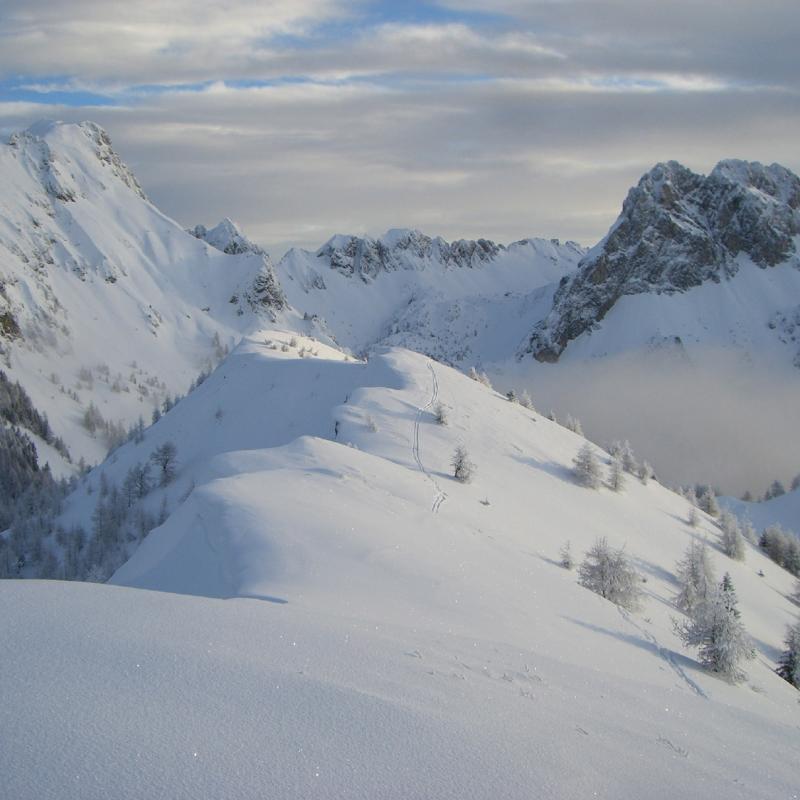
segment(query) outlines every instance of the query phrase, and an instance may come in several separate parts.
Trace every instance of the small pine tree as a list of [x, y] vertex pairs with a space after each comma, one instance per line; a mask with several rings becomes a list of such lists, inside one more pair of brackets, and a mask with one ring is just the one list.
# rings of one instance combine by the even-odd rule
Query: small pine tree
[[434, 417], [437, 423], [441, 425], [446, 425], [448, 418], [448, 412], [446, 407], [441, 402], [436, 404], [434, 408]]
[[692, 615], [697, 607], [706, 601], [714, 590], [715, 580], [709, 552], [705, 544], [693, 540], [683, 557], [676, 565], [676, 576], [680, 585], [680, 589], [675, 599], [675, 606], [686, 614]]
[[175, 475], [177, 463], [177, 448], [171, 441], [167, 441], [152, 452], [150, 459], [161, 471], [160, 480], [159, 482], [162, 487], [166, 486], [171, 482]]
[[698, 511], [696, 507], [692, 505], [689, 510], [687, 521], [691, 528], [696, 528], [698, 525], [700, 520]]
[[506, 397], [509, 402], [516, 403], [518, 402], [518, 398], [515, 389], [511, 389], [506, 393]]
[[584, 434], [580, 420], [570, 414], [568, 414], [565, 420], [564, 427], [569, 430], [580, 436], [584, 436]]
[[682, 624], [676, 625], [676, 629], [686, 645], [698, 647], [701, 662], [709, 669], [732, 682], [744, 680], [747, 676], [739, 667], [740, 661], [754, 657], [753, 649], [740, 618], [735, 591], [730, 576], [726, 573], [721, 584], [710, 596], [707, 600], [696, 607], [690, 619]]
[[785, 487], [783, 485], [779, 480], [775, 480], [770, 486], [767, 493], [768, 497], [765, 499], [773, 499], [781, 496], [786, 493]]
[[720, 517], [721, 537], [721, 544], [724, 553], [731, 558], [738, 561], [743, 561], [745, 557], [745, 543], [739, 525], [738, 521], [734, 515], [728, 511], [723, 511]]
[[777, 672], [780, 676], [800, 690], [800, 619], [796, 623], [788, 628], [786, 637], [784, 641], [786, 648], [781, 656]]
[[713, 517], [717, 517], [720, 513], [720, 509], [714, 492], [711, 488], [707, 488], [700, 498], [699, 501], [699, 507], [708, 514]]
[[453, 455], [451, 462], [454, 472], [455, 479], [462, 483], [466, 483], [470, 482], [474, 474], [476, 468], [474, 464], [470, 459], [466, 448], [462, 445], [458, 445]]
[[560, 565], [567, 570], [572, 570], [575, 565], [574, 559], [571, 548], [571, 544], [568, 539], [559, 551], [560, 561]]
[[581, 448], [576, 456], [573, 460], [574, 467], [573, 471], [576, 479], [579, 484], [587, 488], [598, 489], [601, 483], [599, 462], [592, 446], [587, 441]]
[[638, 466], [630, 441], [626, 440], [621, 444], [621, 454], [624, 470], [633, 475], [637, 474], [638, 470]]
[[623, 608], [634, 611], [640, 607], [642, 592], [640, 587], [641, 579], [630, 563], [623, 550], [610, 548], [605, 538], [599, 538], [586, 554], [579, 568], [579, 583], [585, 587]]
[[620, 492], [624, 489], [625, 483], [625, 479], [622, 461], [619, 455], [612, 455], [609, 467], [609, 476], [608, 483], [610, 488], [616, 492]]
[[525, 408], [530, 410], [534, 410], [534, 405], [531, 397], [527, 390], [523, 390], [519, 397], [519, 404]]
[[643, 461], [639, 467], [637, 472], [639, 480], [646, 486], [653, 474], [652, 468], [647, 461]]

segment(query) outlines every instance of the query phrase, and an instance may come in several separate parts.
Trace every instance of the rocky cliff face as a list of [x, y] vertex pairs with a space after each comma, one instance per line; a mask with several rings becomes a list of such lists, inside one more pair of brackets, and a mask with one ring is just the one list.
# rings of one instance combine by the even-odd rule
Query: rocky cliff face
[[423, 269], [433, 264], [437, 264], [446, 268], [472, 268], [488, 263], [497, 257], [505, 248], [488, 240], [480, 239], [476, 241], [460, 240], [449, 243], [440, 237], [430, 237], [418, 231], [401, 229], [390, 231], [380, 238], [345, 236], [334, 236], [317, 253], [318, 258], [327, 259], [331, 267], [344, 274], [356, 276], [367, 282], [380, 273], [404, 269]]
[[570, 341], [596, 326], [623, 295], [682, 292], [708, 281], [718, 282], [736, 273], [738, 256], [745, 255], [763, 269], [797, 258], [794, 237], [800, 233], [800, 178], [779, 165], [765, 166], [755, 162], [721, 161], [708, 176], [698, 175], [674, 161], [654, 166], [628, 194], [620, 216], [603, 241], [586, 255], [574, 276], [563, 279], [555, 295], [552, 311], [535, 329], [524, 351], [541, 361], [556, 361]]

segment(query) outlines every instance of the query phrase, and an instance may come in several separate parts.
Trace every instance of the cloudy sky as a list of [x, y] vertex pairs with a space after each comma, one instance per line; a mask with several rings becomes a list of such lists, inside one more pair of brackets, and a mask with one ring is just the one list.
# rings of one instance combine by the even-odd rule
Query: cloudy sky
[[504, 242], [533, 235], [573, 238], [589, 245], [601, 237], [615, 218], [628, 187], [654, 162], [674, 158], [702, 172], [725, 156], [778, 162], [800, 172], [800, 56], [800, 16], [796, 0], [433, 0], [140, 0], [124, 4], [98, 0], [0, 0], [0, 133], [18, 129], [41, 117], [95, 120], [108, 129], [120, 154], [134, 169], [154, 202], [186, 226], [230, 216], [277, 254], [291, 244], [316, 247], [335, 232], [379, 233], [390, 227], [417, 227], [449, 238], [487, 236]]

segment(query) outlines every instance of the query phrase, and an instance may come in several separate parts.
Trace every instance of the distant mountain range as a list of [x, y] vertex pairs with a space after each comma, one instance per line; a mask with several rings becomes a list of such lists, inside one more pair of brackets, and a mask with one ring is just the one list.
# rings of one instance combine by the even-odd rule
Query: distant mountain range
[[[485, 240], [447, 242], [415, 230], [395, 229], [378, 238], [335, 235], [316, 252], [292, 249], [276, 264], [230, 220], [186, 231], [155, 208], [97, 124], [42, 123], [12, 137], [0, 149], [0, 174], [5, 190], [0, 200], [0, 343], [7, 373], [22, 384], [74, 456], [97, 461], [109, 442], [81, 424], [90, 401], [113, 424], [130, 425], [141, 415], [145, 419], [171, 395], [184, 392], [199, 372], [213, 366], [244, 334], [274, 325], [359, 353], [386, 344], [407, 347], [463, 369], [475, 365], [490, 372], [499, 386], [528, 388], [558, 408], [586, 413], [579, 401], [549, 392], [552, 376], [569, 370], [542, 371], [541, 366], [579, 365], [632, 354], [664, 356], [697, 364], [712, 349], [749, 363], [770, 364], [792, 380], [800, 360], [800, 260], [797, 249], [800, 226], [800, 179], [781, 166], [724, 160], [705, 178], [674, 162], [656, 165], [630, 192], [610, 233], [590, 251], [573, 242], [530, 238], [506, 246]], [[594, 435], [610, 436], [612, 431], [596, 425]], [[60, 457], [46, 452], [55, 467]]]

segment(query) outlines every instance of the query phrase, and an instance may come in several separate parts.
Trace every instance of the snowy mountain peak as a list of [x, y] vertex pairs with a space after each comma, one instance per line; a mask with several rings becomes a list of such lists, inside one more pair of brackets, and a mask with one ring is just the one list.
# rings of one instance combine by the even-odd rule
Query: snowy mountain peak
[[552, 312], [536, 328], [523, 352], [531, 352], [539, 361], [555, 361], [570, 341], [595, 327], [622, 296], [644, 293], [682, 293], [707, 281], [719, 282], [736, 274], [743, 256], [762, 268], [778, 265], [796, 256], [794, 237], [800, 233], [800, 178], [779, 165], [764, 166], [756, 162], [730, 160], [719, 163], [709, 176], [698, 175], [675, 161], [657, 164], [630, 190], [620, 215], [605, 238], [585, 256], [573, 278], [563, 282], [555, 296]]
[[[27, 158], [38, 164], [44, 186], [50, 195], [59, 200], [68, 202], [85, 193], [89, 175], [103, 188], [103, 180], [112, 175], [143, 199], [147, 198], [135, 175], [114, 150], [108, 133], [94, 122], [69, 123], [51, 120], [41, 120], [20, 133], [12, 134], [8, 143]], [[93, 162], [99, 162], [103, 168], [102, 174], [93, 169]]]
[[253, 242], [243, 233], [238, 225], [230, 219], [226, 217], [213, 228], [208, 229], [200, 223], [188, 231], [194, 236], [206, 242], [216, 249], [228, 254], [255, 253], [261, 255], [266, 255], [265, 250]]

